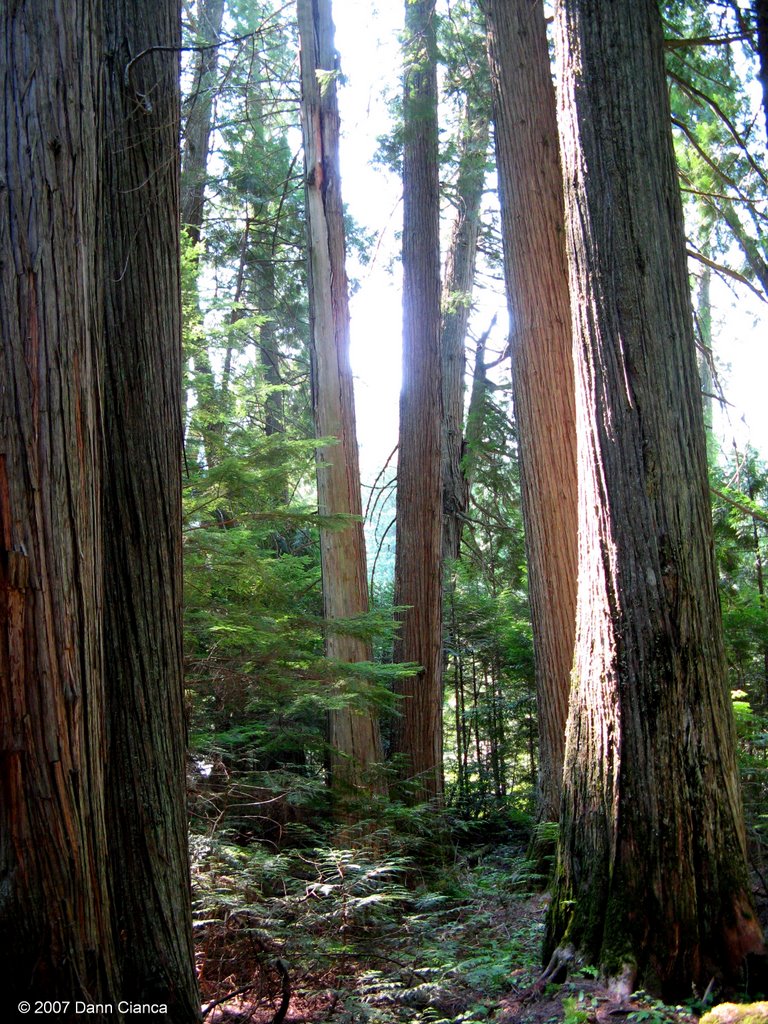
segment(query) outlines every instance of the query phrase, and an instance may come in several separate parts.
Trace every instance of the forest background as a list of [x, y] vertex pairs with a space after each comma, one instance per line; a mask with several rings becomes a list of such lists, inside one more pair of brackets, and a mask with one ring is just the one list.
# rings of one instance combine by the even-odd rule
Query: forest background
[[[485, 1019], [489, 995], [503, 992], [509, 979], [509, 940], [498, 959], [475, 933], [486, 928], [490, 947], [500, 942], [482, 904], [455, 946], [457, 963], [438, 963], [422, 930], [435, 924], [425, 906], [455, 906], [440, 886], [474, 887], [522, 871], [530, 891], [544, 867], [522, 859], [536, 825], [537, 736], [534, 667], [511, 389], [496, 170], [490, 140], [474, 148], [484, 182], [478, 205], [477, 263], [469, 294], [447, 299], [468, 306], [464, 467], [473, 483], [460, 557], [450, 565], [444, 665], [446, 798], [436, 847], [434, 812], [393, 800], [355, 826], [343, 825], [343, 849], [312, 845], [336, 834], [329, 822], [325, 715], [337, 702], [373, 704], [386, 725], [397, 713], [387, 680], [393, 653], [390, 620], [395, 566], [396, 398], [400, 383], [402, 178], [401, 13], [336, 6], [343, 193], [355, 218], [347, 217], [353, 339], [370, 591], [376, 618], [370, 620], [379, 672], [349, 688], [330, 687], [321, 649], [317, 534], [312, 521], [313, 483], [300, 131], [295, 79], [296, 42], [289, 14], [226, 6], [220, 32], [234, 38], [256, 29], [258, 59], [251, 40], [218, 49], [201, 254], [189, 257], [199, 286], [187, 286], [189, 355], [187, 461], [190, 525], [187, 539], [188, 657], [199, 795], [195, 869], [210, 905], [241, 911], [245, 876], [263, 899], [263, 872], [312, 860], [318, 877], [310, 884], [299, 866], [296, 893], [323, 901], [330, 919], [359, 913], [357, 940], [347, 945], [352, 919], [331, 939], [326, 964], [347, 955], [356, 995], [346, 990], [347, 1012], [376, 1019]], [[665, 11], [667, 39], [696, 38], [695, 44], [668, 48], [677, 151], [686, 209], [691, 277], [706, 412], [726, 639], [753, 849], [760, 866], [768, 661], [763, 574], [766, 474], [760, 451], [763, 403], [740, 408], [748, 389], [730, 389], [728, 364], [745, 358], [758, 391], [764, 358], [764, 197], [756, 55], [741, 30], [749, 12], [725, 4]], [[450, 248], [452, 227], [464, 209], [468, 142], [487, 139], [490, 104], [482, 23], [476, 9], [454, 2], [439, 11], [441, 236], [444, 252]], [[407, 907], [422, 969], [393, 975], [365, 958]], [[215, 884], [216, 868], [231, 857], [244, 871], [233, 891]], [[186, 62], [187, 104], [201, 101], [198, 57]], [[464, 1003], [445, 1011], [450, 986], [467, 989]], [[421, 895], [406, 897], [401, 885], [417, 869]], [[252, 63], [267, 54], [270, 72], [257, 85]], [[484, 851], [482, 872], [467, 868], [478, 842]], [[199, 520], [207, 506], [228, 528]]]

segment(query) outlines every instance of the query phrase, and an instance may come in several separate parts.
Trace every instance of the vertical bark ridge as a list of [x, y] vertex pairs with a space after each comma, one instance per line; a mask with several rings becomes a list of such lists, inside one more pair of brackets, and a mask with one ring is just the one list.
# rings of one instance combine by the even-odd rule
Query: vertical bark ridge
[[105, 131], [103, 224], [105, 297], [104, 486], [102, 511], [105, 529], [105, 651], [109, 721], [108, 804], [110, 819], [110, 880], [125, 997], [169, 1005], [161, 1020], [180, 1024], [199, 1019], [199, 1001], [194, 980], [185, 804], [185, 740], [181, 637], [181, 342], [179, 284], [178, 53], [148, 52], [136, 63], [127, 89], [123, 70], [130, 59], [152, 46], [180, 46], [179, 12], [174, 0], [123, 0], [109, 5], [105, 34], [110, 59], [105, 70]]
[[551, 78], [544, 12], [542, 2], [488, 0], [486, 8], [501, 200], [506, 284], [510, 315], [513, 394], [519, 444], [522, 507], [529, 574], [529, 594], [533, 629], [539, 730], [539, 818], [552, 821], [559, 818], [566, 719], [575, 634], [577, 564], [577, 517], [576, 424], [569, 285], [565, 251], [564, 206], [554, 89]]
[[419, 798], [441, 800], [443, 789], [442, 762], [442, 512], [441, 456], [442, 405], [440, 351], [440, 282], [436, 48], [434, 0], [406, 0], [403, 191], [404, 199], [403, 248], [403, 376], [400, 400], [395, 581], [395, 603], [399, 608], [400, 631], [395, 643], [395, 661], [418, 663], [421, 671], [398, 682], [396, 692], [403, 698], [393, 737], [393, 753], [404, 755], [404, 775], [414, 780]]
[[576, 656], [566, 746], [559, 872], [550, 915], [550, 941], [570, 943], [628, 986], [638, 984], [669, 999], [706, 985], [712, 976], [736, 981], [745, 955], [763, 948], [747, 878], [745, 839], [717, 593], [700, 388], [695, 359], [682, 212], [672, 146], [659, 11], [653, 0], [601, 3], [570, 0], [558, 4], [556, 20], [561, 83], [559, 114], [563, 157], [577, 377], [580, 507], [580, 560]]
[[86, 0], [65, 19], [57, 4], [30, 0], [5, 13], [0, 31], [0, 64], [3, 68], [0, 145], [4, 158], [0, 189], [0, 637], [0, 986], [9, 1006], [21, 998], [109, 997], [116, 989], [105, 867], [107, 839], [104, 812], [104, 733], [102, 673], [100, 488], [99, 297], [97, 201], [99, 140], [96, 132], [99, 23], [97, 5]]

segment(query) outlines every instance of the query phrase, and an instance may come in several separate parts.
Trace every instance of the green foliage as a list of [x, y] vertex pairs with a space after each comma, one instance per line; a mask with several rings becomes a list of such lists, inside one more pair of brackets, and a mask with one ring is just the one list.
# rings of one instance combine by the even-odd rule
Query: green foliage
[[767, 250], [765, 241], [768, 189], [761, 120], [749, 84], [754, 81], [756, 60], [747, 40], [743, 18], [736, 5], [681, 2], [666, 2], [667, 63], [676, 136], [676, 151], [690, 233], [695, 240], [695, 247], [707, 257], [718, 256], [727, 267], [765, 295], [768, 284]]
[[650, 996], [645, 992], [641, 990], [632, 994], [631, 998], [640, 1004], [640, 1008], [628, 1014], [627, 1019], [635, 1024], [677, 1024], [682, 1019], [687, 1019], [689, 1012], [688, 1008], [682, 1005], [672, 1006]]
[[316, 998], [331, 987], [339, 1001], [334, 1019], [353, 1021], [373, 1020], [388, 1024], [484, 1020], [492, 1014], [512, 972], [532, 978], [537, 970], [541, 925], [530, 905], [525, 865], [516, 850], [506, 848], [469, 866], [464, 860], [414, 881], [415, 861], [402, 850], [399, 830], [372, 828], [368, 824], [350, 832], [347, 846], [312, 845], [308, 833], [295, 830], [291, 849], [277, 853], [258, 843], [243, 848], [219, 834], [193, 839], [193, 882], [195, 910], [211, 969], [221, 920], [230, 921], [229, 943], [247, 937], [266, 946], [271, 957], [279, 956], [302, 967], [298, 983], [303, 998]]

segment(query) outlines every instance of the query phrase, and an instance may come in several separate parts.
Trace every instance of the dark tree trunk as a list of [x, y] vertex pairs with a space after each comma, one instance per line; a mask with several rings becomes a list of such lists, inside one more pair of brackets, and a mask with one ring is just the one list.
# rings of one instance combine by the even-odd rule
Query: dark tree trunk
[[406, 608], [400, 615], [400, 632], [395, 645], [395, 661], [418, 663], [421, 671], [398, 682], [396, 690], [402, 698], [393, 738], [393, 751], [404, 756], [406, 776], [414, 781], [416, 799], [441, 799], [443, 790], [442, 759], [442, 598], [441, 563], [442, 537], [441, 428], [439, 201], [435, 17], [434, 0], [407, 0], [405, 22], [404, 162], [403, 167], [404, 209], [403, 246], [403, 380], [400, 402], [395, 583], [395, 605]]
[[563, 157], [577, 378], [577, 418], [579, 434], [580, 546], [577, 646], [566, 745], [558, 873], [549, 916], [548, 948], [571, 946], [627, 989], [641, 986], [670, 1000], [706, 987], [711, 977], [737, 981], [746, 955], [763, 949], [750, 891], [733, 722], [727, 689], [713, 547], [702, 410], [693, 336], [682, 213], [671, 136], [659, 10], [654, 0], [570, 0], [557, 6], [561, 150]]
[[[305, 156], [313, 360], [313, 406], [317, 437], [336, 439], [338, 443], [317, 448], [318, 509], [322, 516], [343, 515], [356, 517], [342, 529], [321, 529], [324, 614], [329, 627], [326, 640], [326, 653], [334, 662], [352, 663], [372, 660], [370, 644], [333, 626], [335, 622], [368, 613], [368, 594], [352, 372], [349, 357], [349, 317], [344, 220], [339, 169], [339, 119], [335, 80], [322, 83], [322, 76], [335, 73], [337, 60], [330, 0], [299, 0], [298, 11], [301, 48], [302, 112]], [[330, 713], [331, 770], [334, 787], [343, 807], [350, 808], [349, 798], [380, 789], [370, 770], [383, 760], [378, 723], [372, 711], [349, 706]]]
[[99, 179], [97, 119], [99, 26], [94, 3], [84, 2], [68, 12], [48, 0], [29, 0], [4, 13], [0, 45], [3, 108], [0, 186], [0, 875], [0, 989], [5, 1007], [15, 1006], [19, 999], [108, 999], [118, 990], [106, 882], [107, 838], [103, 805], [105, 749], [103, 674], [100, 491], [100, 346], [97, 200]]
[[486, 8], [502, 218], [506, 284], [510, 312], [513, 397], [519, 444], [522, 509], [529, 571], [529, 592], [533, 629], [539, 732], [539, 818], [552, 821], [559, 818], [565, 733], [575, 632], [577, 557], [577, 513], [576, 430], [569, 291], [563, 219], [563, 198], [554, 89], [551, 77], [544, 12], [541, 0], [487, 0]]
[[168, 1012], [153, 1019], [183, 1024], [199, 1019], [199, 1002], [193, 970], [184, 769], [186, 731], [183, 698], [181, 634], [181, 531], [180, 478], [182, 430], [180, 411], [181, 351], [179, 263], [179, 182], [178, 178], [179, 54], [152, 51], [136, 60], [126, 89], [125, 68], [129, 60], [152, 46], [180, 46], [179, 10], [174, 0], [117, 0], [107, 5], [104, 137], [109, 140], [103, 164], [104, 214], [103, 220], [105, 301], [104, 474], [104, 590], [108, 745], [107, 812], [109, 821], [110, 883], [124, 997], [168, 1005]]
[[115, 1013], [91, 1014], [93, 1020], [123, 1020], [115, 1005], [121, 998], [170, 1005], [154, 1019], [186, 1023], [200, 1017], [193, 972], [187, 867], [180, 634], [178, 179], [178, 63], [172, 55], [146, 55], [125, 80], [129, 60], [151, 44], [178, 44], [178, 11], [173, 2], [104, 6], [105, 25], [86, 1], [64, 17], [56, 4], [16, 3], [3, 33], [5, 163], [0, 191], [0, 331], [0, 759], [1, 976], [4, 998], [70, 1000], [59, 1018], [75, 1019], [74, 1000], [114, 1004]]

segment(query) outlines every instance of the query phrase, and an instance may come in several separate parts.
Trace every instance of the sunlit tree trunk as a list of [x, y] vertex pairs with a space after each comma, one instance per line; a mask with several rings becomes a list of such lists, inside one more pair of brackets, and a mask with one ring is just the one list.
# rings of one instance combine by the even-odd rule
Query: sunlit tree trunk
[[405, 55], [403, 191], [404, 199], [403, 254], [403, 378], [400, 402], [395, 583], [395, 605], [405, 608], [400, 614], [400, 632], [395, 645], [395, 661], [418, 663], [420, 672], [399, 681], [396, 690], [402, 699], [393, 737], [393, 752], [404, 756], [404, 775], [414, 781], [416, 799], [441, 799], [443, 790], [442, 755], [442, 602], [441, 558], [442, 542], [440, 304], [439, 213], [435, 15], [434, 0], [407, 0], [405, 19]]
[[105, 436], [103, 476], [105, 657], [108, 707], [107, 810], [109, 821], [110, 885], [124, 997], [168, 1005], [168, 1014], [157, 1014], [155, 1020], [186, 1024], [199, 1018], [192, 943], [185, 788], [186, 733], [183, 694], [181, 634], [181, 523], [180, 480], [182, 429], [180, 411], [181, 351], [179, 260], [179, 53], [143, 52], [154, 46], [180, 46], [179, 10], [174, 0], [115, 0], [106, 6], [103, 138], [107, 139], [102, 167], [104, 263], [105, 386], [102, 412]]
[[530, 601], [533, 629], [539, 729], [539, 818], [552, 821], [559, 817], [565, 731], [575, 631], [577, 558], [577, 500], [576, 437], [569, 287], [566, 263], [562, 189], [554, 88], [551, 79], [544, 12], [541, 0], [487, 0], [486, 10], [494, 108], [507, 293], [510, 312], [513, 397], [518, 432], [522, 509], [526, 543]]
[[558, 872], [549, 917], [548, 949], [572, 947], [626, 990], [640, 986], [671, 1000], [705, 988], [712, 977], [737, 981], [746, 955], [763, 948], [750, 890], [733, 723], [727, 688], [713, 546], [702, 410], [693, 336], [682, 213], [671, 139], [659, 10], [654, 0], [569, 0], [556, 6], [560, 94], [559, 119], [563, 158], [577, 379], [580, 506], [579, 592], [576, 655], [566, 745]]
[[68, 11], [48, 0], [28, 0], [4, 15], [0, 49], [2, 103], [0, 185], [0, 879], [0, 987], [4, 1006], [15, 1006], [19, 999], [108, 999], [118, 988], [106, 880], [107, 840], [103, 802], [105, 751], [103, 672], [100, 489], [100, 345], [97, 199], [99, 182], [97, 118], [99, 21], [89, 0]]
[[[330, 0], [299, 0], [298, 9], [301, 45], [302, 113], [306, 169], [307, 213], [310, 261], [313, 373], [313, 403], [317, 437], [335, 439], [336, 443], [321, 445], [316, 453], [319, 514], [355, 516], [343, 529], [321, 529], [321, 552], [324, 610], [327, 627], [326, 653], [333, 662], [352, 663], [371, 660], [370, 644], [337, 628], [334, 623], [368, 612], [368, 595], [352, 373], [349, 361], [349, 317], [343, 212], [338, 161], [339, 122], [335, 78], [337, 71]], [[380, 787], [371, 776], [371, 768], [382, 760], [378, 722], [371, 709], [348, 707], [330, 713], [331, 770], [336, 793], [344, 801], [346, 789], [370, 791]]]

